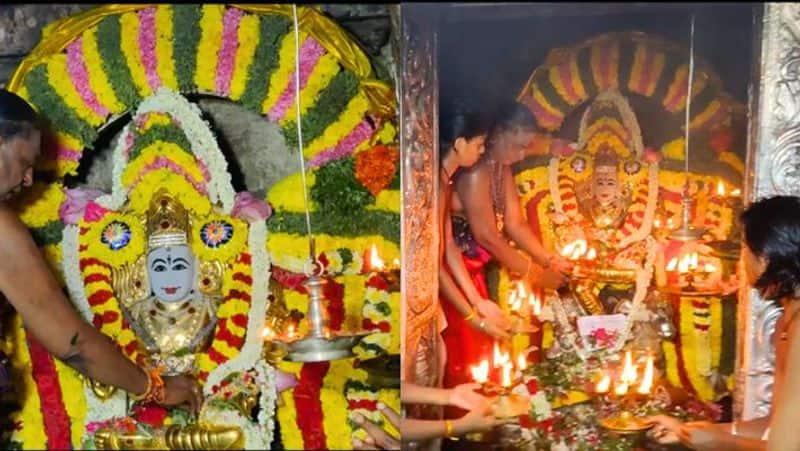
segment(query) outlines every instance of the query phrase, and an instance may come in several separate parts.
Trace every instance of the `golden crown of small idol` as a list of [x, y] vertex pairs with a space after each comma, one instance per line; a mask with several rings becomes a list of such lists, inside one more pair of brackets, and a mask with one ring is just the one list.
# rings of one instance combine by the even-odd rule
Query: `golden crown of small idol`
[[150, 248], [188, 244], [189, 217], [187, 210], [168, 193], [165, 189], [161, 189], [153, 196], [148, 213], [147, 226], [147, 232], [149, 237], [148, 242]]

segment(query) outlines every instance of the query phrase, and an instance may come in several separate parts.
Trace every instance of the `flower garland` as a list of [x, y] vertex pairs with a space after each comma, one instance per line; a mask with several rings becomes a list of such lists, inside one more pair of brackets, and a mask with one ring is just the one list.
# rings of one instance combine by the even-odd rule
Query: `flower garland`
[[[379, 356], [390, 352], [391, 334], [393, 311], [397, 310], [399, 306], [393, 307], [392, 296], [387, 282], [379, 273], [371, 273], [366, 279], [366, 293], [365, 300], [362, 310], [362, 328], [366, 331], [375, 331], [380, 333], [374, 333], [361, 340], [359, 348], [364, 349], [364, 354], [358, 356], [363, 359]], [[395, 349], [396, 353], [400, 351]]]

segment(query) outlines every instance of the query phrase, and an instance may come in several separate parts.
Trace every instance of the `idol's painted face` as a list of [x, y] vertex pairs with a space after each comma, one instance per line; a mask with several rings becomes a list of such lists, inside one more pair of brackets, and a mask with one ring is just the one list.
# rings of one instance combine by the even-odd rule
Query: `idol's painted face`
[[593, 186], [594, 196], [601, 205], [606, 206], [616, 199], [619, 190], [617, 173], [615, 167], [606, 167], [600, 166], [595, 169], [593, 180]]
[[147, 263], [148, 275], [151, 289], [157, 298], [168, 303], [180, 302], [186, 298], [192, 289], [195, 276], [194, 256], [190, 248], [185, 245], [172, 246], [155, 248], [148, 254]]

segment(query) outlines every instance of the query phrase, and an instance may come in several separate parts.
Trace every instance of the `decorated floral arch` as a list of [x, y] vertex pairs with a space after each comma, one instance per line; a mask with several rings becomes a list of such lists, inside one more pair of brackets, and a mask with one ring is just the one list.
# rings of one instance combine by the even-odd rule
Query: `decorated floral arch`
[[[199, 93], [228, 99], [282, 127], [288, 146], [296, 148], [294, 97], [295, 52], [291, 5], [108, 5], [48, 25], [39, 44], [14, 74], [7, 88], [27, 99], [53, 127], [37, 169], [39, 180], [18, 204], [19, 213], [66, 289], [70, 285], [66, 262], [69, 253], [62, 243], [70, 237], [63, 218], [70, 215], [75, 193], [64, 188], [65, 175], [75, 175], [85, 152], [90, 152], [103, 127], [118, 117], [136, 111], [164, 90], [185, 95]], [[388, 263], [399, 259], [399, 156], [395, 144], [395, 101], [391, 87], [374, 79], [369, 59], [340, 27], [313, 8], [299, 7], [301, 108], [312, 222], [320, 258], [329, 279], [325, 292], [333, 329], [378, 331], [360, 346], [358, 358], [399, 353], [399, 294], [381, 278], [367, 272], [363, 256], [373, 245]], [[399, 409], [397, 390], [382, 390], [369, 384], [366, 373], [349, 360], [309, 364], [280, 363], [280, 369], [297, 375], [300, 384], [281, 394], [276, 421], [280, 423], [282, 445], [287, 448], [348, 448], [355, 425], [347, 419], [357, 411], [378, 421], [377, 400]], [[27, 448], [80, 447], [92, 409], [77, 373], [46, 353], [15, 316], [4, 346], [13, 359], [22, 406], [12, 417], [15, 422], [11, 440]], [[270, 267], [265, 274], [253, 274], [248, 261], [231, 254], [231, 266], [239, 265], [237, 284], [271, 273], [273, 283], [281, 285], [287, 308], [306, 312], [303, 265], [307, 251], [301, 178], [299, 172], [275, 184], [266, 195], [273, 212], [266, 223]], [[216, 138], [199, 123], [169, 121], [187, 116], [180, 101], [162, 103], [150, 116], [140, 116], [141, 137], [117, 144], [134, 158], [124, 167], [114, 164], [114, 191], [97, 202], [111, 209], [122, 206], [121, 188], [137, 181], [130, 166], [167, 165], [169, 160], [181, 162], [186, 148], [203, 155]], [[226, 311], [228, 330], [219, 329], [209, 353], [198, 361], [207, 366], [202, 378], [236, 355], [246, 341], [249, 306], [234, 298], [242, 294], [258, 294], [238, 285]], [[131, 338], [102, 288], [103, 268], [89, 264], [79, 267], [87, 287], [92, 319], [100, 330], [117, 338], [124, 351]], [[234, 214], [238, 194], [231, 187], [224, 160], [211, 156], [187, 173], [187, 180], [204, 178], [203, 171], [228, 177], [226, 182], [209, 181], [205, 195], [226, 214]], [[131, 208], [143, 208], [148, 196], [137, 198], [132, 190]], [[112, 234], [137, 227], [121, 219]], [[80, 307], [75, 290], [70, 289], [71, 299]], [[131, 345], [127, 355], [136, 359]]]
[[[530, 226], [549, 248], [560, 249], [559, 234], [555, 232], [559, 221], [582, 220], [577, 188], [591, 176], [589, 161], [596, 157], [598, 148], [613, 149], [619, 157], [618, 176], [626, 183], [630, 193], [630, 205], [615, 234], [608, 241], [627, 245], [656, 235], [654, 224], [670, 221], [681, 224], [681, 195], [684, 185], [684, 125], [687, 93], [688, 52], [676, 44], [638, 32], [604, 34], [576, 45], [552, 50], [544, 63], [535, 69], [517, 98], [533, 112], [539, 127], [553, 137], [550, 153], [529, 157], [514, 168], [521, 204]], [[690, 121], [692, 158], [690, 195], [697, 202], [691, 213], [693, 225], [707, 229], [715, 240], [732, 239], [734, 212], [728, 200], [717, 194], [722, 182], [728, 192], [742, 187], [744, 165], [739, 155], [744, 155], [744, 107], [724, 91], [721, 80], [709, 65], [701, 61], [695, 68]], [[719, 380], [732, 384], [734, 344], [731, 339], [735, 326], [735, 302], [721, 297], [681, 298], [673, 296], [672, 303], [678, 330], [676, 339], [662, 342], [669, 382], [708, 402], [721, 391], [707, 376], [712, 373], [722, 374]], [[554, 343], [553, 330], [546, 325], [543, 335], [531, 337], [547, 349]], [[647, 142], [648, 128], [662, 128], [660, 143]], [[499, 290], [501, 299], [510, 287], [508, 275], [501, 271]], [[661, 256], [647, 254], [650, 268], [666, 264]], [[645, 115], [633, 110], [629, 103], [633, 99], [649, 108]], [[605, 102], [604, 116], [593, 115], [588, 111]], [[565, 126], [569, 122], [578, 126], [578, 132]], [[608, 113], [608, 104], [615, 105], [615, 113]]]

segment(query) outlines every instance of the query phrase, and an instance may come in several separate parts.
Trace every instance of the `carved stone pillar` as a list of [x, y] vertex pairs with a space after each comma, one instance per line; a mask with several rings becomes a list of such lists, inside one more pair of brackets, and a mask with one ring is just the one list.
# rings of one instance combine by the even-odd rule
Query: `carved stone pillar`
[[428, 5], [403, 5], [401, 7], [401, 75], [399, 84], [401, 103], [401, 143], [403, 206], [402, 240], [403, 272], [402, 288], [403, 302], [403, 379], [423, 385], [439, 385], [438, 372], [441, 353], [438, 349], [436, 322], [438, 311], [438, 222], [437, 213], [438, 135], [438, 81], [436, 65], [436, 35]]
[[[749, 201], [780, 194], [800, 195], [800, 3], [766, 3], [763, 15], [760, 70], [753, 79], [758, 88], [751, 100], [750, 141], [748, 152], [746, 189], [745, 196]], [[773, 336], [777, 320], [781, 313], [780, 308], [761, 299], [754, 290], [741, 290], [738, 315], [738, 342], [735, 411], [737, 417], [746, 420], [761, 417], [768, 413], [771, 405], [774, 362]]]

